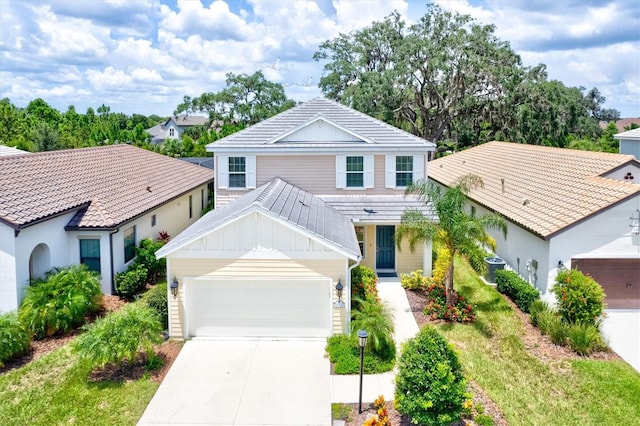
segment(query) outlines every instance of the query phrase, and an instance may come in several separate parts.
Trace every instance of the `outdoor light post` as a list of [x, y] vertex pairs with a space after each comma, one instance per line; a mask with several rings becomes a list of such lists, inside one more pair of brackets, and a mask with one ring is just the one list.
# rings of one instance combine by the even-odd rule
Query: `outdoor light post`
[[360, 349], [360, 376], [359, 399], [359, 413], [362, 413], [362, 399], [363, 377], [363, 367], [364, 361], [363, 363], [364, 349], [368, 336], [367, 331], [363, 330], [358, 330], [358, 341]]

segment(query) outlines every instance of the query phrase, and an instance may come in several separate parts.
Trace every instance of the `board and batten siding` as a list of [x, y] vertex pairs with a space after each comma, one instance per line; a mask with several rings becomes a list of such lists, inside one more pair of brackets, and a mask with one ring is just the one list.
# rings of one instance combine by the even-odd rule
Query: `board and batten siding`
[[[175, 258], [169, 257], [167, 260], [169, 273], [177, 278], [180, 284], [178, 298], [170, 297], [170, 335], [175, 338], [184, 338], [185, 321], [183, 284], [185, 277], [213, 277], [276, 278], [280, 277], [287, 278], [329, 278], [335, 283], [339, 279], [345, 284], [345, 275], [348, 270], [347, 258], [330, 260], [300, 259], [232, 259]], [[333, 332], [337, 334], [346, 332], [345, 314], [341, 312], [346, 310], [333, 308]], [[332, 303], [338, 300], [334, 290]]]

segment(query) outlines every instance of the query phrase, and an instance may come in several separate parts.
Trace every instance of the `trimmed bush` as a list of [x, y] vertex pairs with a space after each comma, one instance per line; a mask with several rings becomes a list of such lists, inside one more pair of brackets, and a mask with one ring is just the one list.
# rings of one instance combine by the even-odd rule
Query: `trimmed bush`
[[401, 280], [401, 286], [406, 289], [413, 290], [425, 289], [425, 288], [434, 281], [429, 277], [423, 276], [423, 269], [419, 269], [408, 274], [401, 273], [400, 282]]
[[582, 323], [578, 323], [569, 325], [567, 330], [566, 341], [573, 351], [581, 355], [588, 355], [595, 351], [603, 349], [605, 346], [599, 331], [595, 325]]
[[471, 267], [480, 275], [485, 275], [488, 271], [488, 267], [485, 258], [491, 256], [491, 253], [490, 253], [481, 247], [476, 244], [470, 244], [470, 245], [461, 247], [460, 251], [462, 254], [468, 261]]
[[352, 309], [358, 309], [357, 300], [363, 300], [371, 298], [377, 298], [378, 296], [376, 282], [377, 284], [377, 278], [375, 272], [371, 268], [361, 265], [360, 265], [352, 269], [351, 274], [351, 285]]
[[516, 273], [514, 271], [506, 270], [495, 270], [496, 282], [497, 291], [506, 295], [524, 312], [530, 312], [530, 307], [532, 303], [540, 297], [539, 291], [529, 284]]
[[4, 362], [27, 352], [31, 343], [31, 335], [22, 325], [18, 319], [17, 313], [11, 312], [4, 314], [0, 314], [0, 368], [4, 367]]
[[116, 288], [119, 295], [129, 300], [133, 300], [135, 296], [144, 290], [147, 282], [148, 271], [143, 265], [134, 265], [127, 270], [127, 271], [116, 274], [115, 278]]
[[558, 310], [565, 321], [569, 323], [581, 323], [597, 325], [605, 307], [605, 294], [601, 286], [592, 278], [575, 269], [559, 271], [556, 277], [556, 282], [551, 290], [556, 296], [558, 303]]
[[469, 396], [466, 392], [466, 382], [463, 375], [462, 367], [452, 346], [432, 326], [425, 326], [416, 337], [408, 340], [403, 347], [399, 362], [399, 371], [396, 377], [395, 402], [398, 411], [411, 417], [412, 422], [423, 425], [434, 425], [449, 424], [458, 419], [463, 409], [463, 404]]
[[475, 308], [464, 299], [464, 297], [454, 292], [451, 306], [447, 305], [444, 285], [432, 283], [424, 290], [428, 300], [423, 313], [432, 319], [442, 319], [454, 322], [473, 322], [475, 319]]
[[167, 283], [160, 283], [152, 287], [144, 296], [144, 301], [146, 305], [155, 311], [159, 316], [162, 325], [165, 330], [168, 328], [168, 310]]
[[44, 279], [38, 280], [29, 287], [18, 312], [18, 317], [23, 326], [38, 339], [67, 332], [83, 324], [87, 314], [97, 311], [101, 307], [102, 295], [98, 274], [90, 270], [84, 265], [75, 265], [67, 268], [51, 270]]
[[151, 359], [153, 352], [153, 345], [162, 342], [161, 332], [162, 328], [157, 313], [149, 307], [139, 303], [133, 303], [125, 306], [120, 310], [97, 320], [93, 324], [84, 327], [86, 332], [79, 336], [72, 344], [72, 348], [82, 360], [89, 362], [93, 367], [103, 367], [108, 364], [121, 365], [126, 362], [134, 361], [141, 351], [145, 351]]

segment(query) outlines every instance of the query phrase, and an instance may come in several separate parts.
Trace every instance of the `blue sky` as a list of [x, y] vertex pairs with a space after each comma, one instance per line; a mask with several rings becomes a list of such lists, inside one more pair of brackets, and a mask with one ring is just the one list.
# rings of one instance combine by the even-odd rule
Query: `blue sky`
[[[86, 1], [58, 0], [0, 0], [0, 98], [8, 97], [15, 105], [24, 106], [38, 96], [63, 112], [72, 104], [81, 112], [104, 103], [116, 112], [170, 115], [185, 95], [197, 96], [206, 91], [217, 91], [223, 88], [226, 73], [252, 73], [260, 68], [269, 79], [283, 84], [289, 97], [302, 102], [321, 94], [317, 85], [322, 73], [322, 65], [311, 58], [320, 43], [345, 32], [364, 27], [396, 10], [411, 23], [424, 15], [426, 1], [338, 0], [241, 1], [181, 0]], [[508, 41], [526, 65], [546, 64], [550, 78], [560, 80], [569, 86], [597, 87], [607, 99], [606, 107], [619, 109], [624, 117], [640, 117], [640, 5], [637, 1], [546, 0], [436, 0], [441, 7], [472, 15], [481, 23], [495, 25], [498, 38]]]

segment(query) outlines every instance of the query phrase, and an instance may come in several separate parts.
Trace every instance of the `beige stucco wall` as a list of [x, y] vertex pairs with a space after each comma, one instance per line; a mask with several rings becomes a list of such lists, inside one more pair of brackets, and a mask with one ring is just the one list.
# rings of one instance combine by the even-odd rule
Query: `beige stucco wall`
[[[397, 273], [409, 273], [418, 269], [423, 269], [426, 275], [431, 275], [430, 265], [425, 263], [425, 244], [418, 244], [413, 252], [410, 249], [407, 241], [403, 240], [399, 251], [396, 246], [395, 259], [395, 268]], [[365, 225], [365, 252], [360, 264], [376, 270], [376, 225]]]
[[[168, 257], [167, 262], [168, 272], [171, 278], [175, 276], [180, 284], [179, 295], [176, 299], [170, 298], [170, 336], [179, 339], [184, 337], [184, 323], [185, 315], [184, 310], [183, 289], [184, 277], [241, 277], [293, 277], [297, 278], [312, 277], [326, 277], [336, 282], [339, 278], [343, 284], [347, 282], [345, 278], [348, 268], [347, 259], [326, 259], [322, 260], [310, 259], [209, 259], [203, 258], [193, 259]], [[333, 308], [333, 332], [337, 334], [342, 333], [346, 330], [345, 316], [340, 313], [346, 309], [337, 309]], [[337, 298], [334, 292], [334, 302]]]

